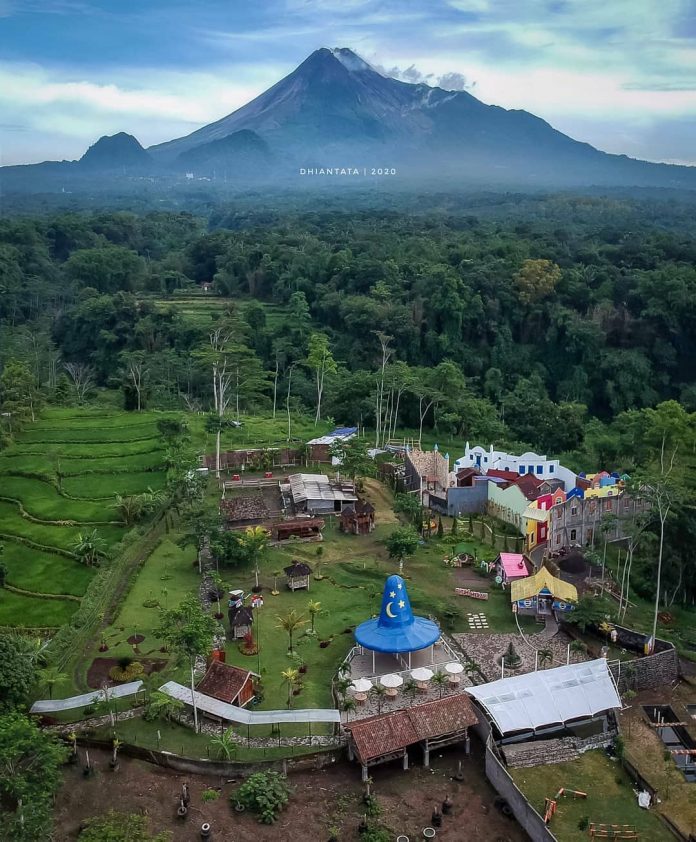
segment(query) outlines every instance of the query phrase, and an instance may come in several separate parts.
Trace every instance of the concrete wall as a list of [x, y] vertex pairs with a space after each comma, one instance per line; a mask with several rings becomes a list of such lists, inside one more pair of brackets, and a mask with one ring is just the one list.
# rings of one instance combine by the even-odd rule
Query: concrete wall
[[506, 799], [518, 822], [534, 842], [558, 842], [539, 814], [531, 805], [509, 775], [489, 744], [487, 744], [485, 755], [485, 766], [486, 776], [499, 795]]
[[475, 483], [472, 487], [457, 487], [449, 488], [447, 494], [447, 514], [451, 516], [474, 513], [482, 514], [485, 513], [488, 499], [488, 486], [492, 484], [490, 482]]
[[488, 483], [489, 487], [488, 494], [487, 513], [516, 527], [523, 537], [526, 533], [526, 521], [524, 514], [529, 502], [517, 485], [502, 489], [493, 483]]

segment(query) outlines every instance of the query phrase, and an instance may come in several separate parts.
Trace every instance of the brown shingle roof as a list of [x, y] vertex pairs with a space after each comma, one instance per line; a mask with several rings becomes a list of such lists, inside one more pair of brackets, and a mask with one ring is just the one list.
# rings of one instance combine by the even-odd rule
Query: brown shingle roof
[[252, 673], [248, 671], [217, 661], [212, 661], [205, 675], [196, 688], [199, 692], [230, 704], [234, 703], [247, 680]]
[[532, 474], [524, 474], [514, 481], [513, 484], [518, 486], [528, 500], [533, 501], [538, 497], [538, 490], [543, 481]]
[[442, 699], [422, 704], [406, 709], [367, 718], [346, 724], [345, 728], [351, 732], [358, 759], [363, 763], [391, 753], [399, 751], [416, 742], [455, 733], [478, 722], [478, 718], [470, 699], [466, 694], [460, 693]]
[[251, 626], [253, 623], [253, 610], [247, 606], [241, 606], [236, 609], [230, 609], [228, 612], [229, 621], [231, 627], [246, 626]]

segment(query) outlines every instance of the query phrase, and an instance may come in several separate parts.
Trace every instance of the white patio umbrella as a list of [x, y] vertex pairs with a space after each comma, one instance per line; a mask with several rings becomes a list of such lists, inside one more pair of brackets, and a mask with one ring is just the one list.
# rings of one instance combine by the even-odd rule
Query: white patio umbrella
[[372, 683], [368, 679], [364, 678], [359, 678], [352, 682], [350, 689], [358, 693], [366, 693], [372, 689]]
[[451, 675], [456, 675], [460, 674], [464, 671], [464, 667], [461, 663], [457, 662], [452, 662], [446, 664], [444, 668], [447, 673]]
[[434, 675], [433, 671], [428, 668], [424, 667], [420, 667], [413, 670], [411, 673], [412, 678], [418, 682], [426, 682], [430, 680]]
[[386, 688], [396, 688], [400, 687], [403, 683], [403, 678], [396, 674], [388, 674], [381, 676], [379, 680], [380, 684]]

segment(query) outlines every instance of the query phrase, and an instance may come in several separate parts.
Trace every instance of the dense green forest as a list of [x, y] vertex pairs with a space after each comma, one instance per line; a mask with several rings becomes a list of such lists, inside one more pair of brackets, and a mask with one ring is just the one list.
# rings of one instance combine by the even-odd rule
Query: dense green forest
[[[622, 412], [677, 398], [688, 411], [696, 408], [695, 383], [696, 241], [679, 208], [670, 227], [670, 205], [625, 200], [553, 198], [488, 205], [481, 217], [443, 211], [425, 216], [375, 211], [263, 214], [218, 208], [207, 218], [181, 213], [75, 213], [0, 220], [1, 362], [25, 362], [44, 397], [68, 399], [71, 383], [64, 364], [77, 363], [95, 385], [124, 388], [127, 407], [133, 402], [132, 363], [141, 360], [142, 402], [151, 406], [210, 405], [213, 393], [204, 354], [211, 328], [227, 323], [246, 373], [238, 391], [243, 410], [270, 404], [273, 393], [284, 396], [292, 369], [291, 402], [315, 409], [317, 369], [309, 360], [310, 341], [317, 332], [328, 337], [322, 415], [375, 426], [377, 373], [386, 357], [383, 412], [390, 415], [389, 426], [424, 426], [481, 440], [520, 442], [554, 452], [582, 449], [587, 435]], [[210, 310], [210, 323], [186, 318], [176, 301], [203, 282], [213, 282], [214, 294], [230, 306]], [[281, 318], [269, 319], [269, 304], [281, 309]]]
[[[312, 209], [307, 201], [256, 212], [252, 202], [211, 205], [207, 212], [159, 211], [60, 211], [0, 218], [0, 393], [3, 443], [45, 403], [80, 404], [98, 387], [120, 391], [124, 409], [186, 409], [230, 416], [245, 412], [298, 410], [344, 424], [358, 423], [374, 430], [375, 443], [383, 443], [404, 429], [515, 448], [530, 447], [559, 456], [574, 469], [645, 470], [656, 458], [656, 418], [680, 428], [679, 464], [689, 490], [667, 520], [667, 583], [692, 600], [696, 586], [687, 558], [696, 535], [692, 473], [696, 395], [696, 226], [690, 205], [648, 197], [492, 196], [471, 200], [425, 197], [408, 212], [395, 206]], [[654, 590], [649, 552], [635, 584], [647, 594]], [[215, 398], [223, 384], [224, 401]]]

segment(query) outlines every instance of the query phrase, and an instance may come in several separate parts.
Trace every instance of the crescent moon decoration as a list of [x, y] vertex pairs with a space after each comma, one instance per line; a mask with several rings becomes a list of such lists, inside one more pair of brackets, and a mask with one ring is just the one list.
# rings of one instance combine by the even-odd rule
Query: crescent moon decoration
[[392, 603], [391, 601], [386, 604], [385, 611], [386, 615], [390, 618], [396, 618], [397, 615], [392, 612], [391, 607]]

